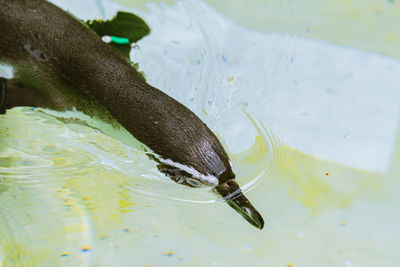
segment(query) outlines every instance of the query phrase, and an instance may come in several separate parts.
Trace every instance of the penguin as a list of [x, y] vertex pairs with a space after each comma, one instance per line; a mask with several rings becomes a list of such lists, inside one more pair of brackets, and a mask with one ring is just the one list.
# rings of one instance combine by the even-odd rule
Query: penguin
[[13, 107], [20, 106], [42, 107], [58, 110], [78, 109], [90, 115], [96, 110], [114, 118], [138, 140], [150, 149], [160, 171], [172, 178], [177, 183], [193, 187], [209, 186], [252, 225], [259, 229], [264, 227], [264, 219], [243, 194], [238, 184], [228, 155], [219, 140], [201, 119], [183, 105], [160, 90], [148, 84], [143, 77], [132, 65], [85, 25], [63, 10], [44, 0], [0, 0], [0, 61], [10, 65], [14, 68], [14, 77], [8, 80], [0, 79], [0, 112]]

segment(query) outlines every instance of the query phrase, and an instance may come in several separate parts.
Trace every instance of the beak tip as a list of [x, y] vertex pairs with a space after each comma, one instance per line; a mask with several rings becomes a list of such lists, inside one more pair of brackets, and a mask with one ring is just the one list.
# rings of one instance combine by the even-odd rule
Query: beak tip
[[226, 202], [242, 216], [246, 220], [255, 227], [260, 230], [263, 229], [265, 223], [262, 217], [258, 211], [254, 208], [248, 199], [244, 196], [239, 187], [236, 181], [232, 179], [223, 184], [218, 186], [215, 188], [218, 193], [225, 198]]
[[254, 209], [254, 211], [253, 209], [249, 217], [250, 220], [248, 221], [258, 229], [261, 230], [263, 229], [265, 224], [262, 216]]
[[236, 203], [229, 203], [229, 201], [227, 202], [245, 219], [251, 224], [257, 228], [257, 229], [262, 230], [265, 224], [263, 218], [257, 210], [256, 210], [249, 202], [247, 207], [240, 206]]
[[261, 216], [257, 219], [259, 219], [257, 226], [258, 229], [261, 230], [263, 229], [265, 224], [264, 225], [264, 221], [262, 217]]
[[261, 220], [259, 225], [258, 223], [258, 229], [261, 230], [264, 228], [264, 219], [263, 221], [261, 216]]

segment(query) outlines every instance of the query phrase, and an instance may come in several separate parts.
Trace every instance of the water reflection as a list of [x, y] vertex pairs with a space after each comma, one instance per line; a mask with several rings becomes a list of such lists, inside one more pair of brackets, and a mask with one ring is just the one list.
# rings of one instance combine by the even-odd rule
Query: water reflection
[[[157, 171], [156, 163], [148, 159], [140, 144], [124, 131], [74, 112], [62, 114], [40, 109], [17, 108], [0, 117], [0, 200], [2, 204], [0, 211], [0, 261], [5, 266], [55, 266], [60, 265], [83, 266], [138, 266], [154, 265], [231, 266], [233, 262], [239, 265], [264, 266], [286, 266], [290, 263], [301, 266], [353, 265], [360, 266], [395, 266], [398, 256], [397, 248], [400, 218], [395, 211], [400, 200], [397, 193], [400, 141], [391, 146], [392, 137], [387, 135], [389, 148], [396, 150], [390, 170], [387, 174], [367, 171], [317, 158], [283, 145], [284, 138], [298, 144], [332, 152], [337, 144], [344, 148], [348, 138], [330, 139], [329, 131], [304, 130], [303, 123], [311, 121], [316, 109], [328, 117], [336, 112], [325, 109], [334, 94], [334, 103], [340, 103], [340, 95], [354, 87], [363, 88], [365, 99], [371, 99], [371, 91], [361, 87], [377, 76], [375, 68], [385, 72], [386, 80], [395, 79], [397, 64], [363, 52], [366, 67], [355, 66], [346, 60], [337, 70], [321, 68], [327, 57], [319, 58], [313, 49], [326, 50], [319, 44], [293, 38], [297, 43], [291, 43], [292, 38], [275, 35], [266, 37], [261, 33], [248, 32], [252, 37], [268, 38], [240, 49], [232, 43], [223, 45], [225, 53], [218, 52], [221, 45], [204, 23], [208, 21], [221, 31], [232, 24], [207, 6], [193, 1], [186, 5], [182, 1], [178, 7], [150, 6], [150, 12], [144, 14], [157, 34], [141, 43], [134, 55], [152, 83], [174, 96], [201, 116], [220, 137], [230, 152], [239, 181], [248, 196], [268, 222], [262, 233], [250, 226], [206, 188], [194, 189], [177, 185]], [[298, 84], [307, 84], [307, 78], [315, 71], [321, 75], [309, 80], [318, 80], [323, 90], [318, 91], [324, 105], [312, 99], [308, 102], [309, 111], [298, 114], [296, 108], [304, 103], [295, 94]], [[293, 64], [290, 55], [275, 49], [289, 43], [289, 52], [304, 52], [303, 57], [292, 59], [301, 65]], [[343, 47], [336, 47], [328, 54], [330, 61], [352, 52]], [[347, 90], [326, 90], [325, 81], [330, 79]], [[335, 130], [333, 120], [325, 120], [323, 130]], [[350, 78], [341, 70], [350, 65], [355, 74]], [[392, 131], [391, 116], [387, 116], [388, 127], [377, 128]], [[377, 151], [361, 142], [362, 151]], [[121, 8], [110, 4], [105, 13]], [[259, 55], [278, 55], [269, 61]], [[246, 63], [250, 56], [268, 65], [253, 61]], [[387, 94], [381, 92], [383, 103]], [[161, 26], [166, 24], [171, 33]], [[316, 62], [307, 65], [310, 58]], [[384, 90], [392, 88], [391, 82]], [[378, 159], [376, 166], [383, 166]], [[221, 34], [221, 40], [229, 37]], [[244, 55], [237, 59], [234, 54]]]
[[[130, 217], [138, 210], [155, 205], [168, 207], [182, 201], [187, 202], [188, 207], [202, 203], [214, 203], [217, 197], [206, 189], [195, 189], [178, 186], [159, 173], [154, 163], [146, 157], [145, 151], [124, 145], [117, 140], [105, 135], [97, 128], [74, 120], [68, 123], [41, 109], [15, 108], [0, 118], [2, 127], [2, 140], [4, 145], [0, 153], [0, 199], [8, 205], [1, 210], [1, 232], [9, 234], [2, 237], [4, 259], [7, 264], [43, 264], [57, 261], [58, 257], [67, 257], [73, 259], [70, 263], [81, 261], [87, 258], [86, 254], [90, 249], [82, 252], [82, 247], [92, 248], [96, 242], [107, 240], [117, 228], [127, 234], [131, 232], [133, 223], [124, 224], [125, 213]], [[272, 142], [261, 128], [248, 116], [248, 127], [256, 127], [259, 134], [253, 147], [241, 154], [236, 154], [232, 157], [245, 190], [249, 190], [265, 172], [271, 161]], [[35, 248], [35, 256], [30, 253], [29, 248], [41, 242], [52, 245]], [[138, 216], [160, 216], [146, 212]], [[113, 241], [107, 245], [117, 246]], [[251, 162], [252, 168], [245, 168]]]

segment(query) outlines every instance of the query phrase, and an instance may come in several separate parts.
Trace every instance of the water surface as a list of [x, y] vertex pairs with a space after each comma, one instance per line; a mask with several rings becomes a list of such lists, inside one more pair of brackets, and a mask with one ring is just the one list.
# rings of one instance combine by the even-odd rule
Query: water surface
[[[400, 64], [398, 60], [358, 49], [295, 36], [251, 31], [240, 26], [200, 1], [181, 1], [170, 6], [150, 4], [147, 11], [134, 10], [104, 1], [100, 7], [96, 1], [87, 1], [93, 7], [87, 16], [109, 17], [122, 8], [136, 13], [143, 17], [152, 29], [152, 34], [139, 42], [131, 57], [146, 74], [148, 82], [168, 93], [196, 112], [222, 140], [232, 159], [238, 178], [248, 197], [266, 220], [266, 228], [262, 232], [252, 227], [207, 188], [193, 189], [177, 185], [158, 172], [155, 163], [148, 159], [141, 145], [125, 131], [95, 120], [77, 112], [59, 113], [41, 109], [15, 108], [0, 117], [0, 198], [3, 204], [0, 210], [0, 262], [5, 266], [202, 266], [350, 266], [396, 266], [399, 260], [397, 249], [400, 217], [397, 211], [400, 166], [399, 101]], [[74, 11], [79, 2], [60, 3]]]

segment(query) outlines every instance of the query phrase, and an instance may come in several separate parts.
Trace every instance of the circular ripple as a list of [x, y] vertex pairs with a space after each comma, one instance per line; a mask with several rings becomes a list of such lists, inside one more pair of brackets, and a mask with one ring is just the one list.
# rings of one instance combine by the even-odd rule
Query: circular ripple
[[[250, 191], [255, 188], [261, 183], [263, 179], [269, 179], [268, 175], [271, 168], [279, 158], [278, 151], [281, 145], [277, 139], [269, 132], [265, 128], [262, 123], [250, 116], [247, 112], [243, 111], [247, 118], [245, 129], [253, 129], [256, 133], [253, 146], [243, 151], [236, 154], [229, 153], [236, 173], [238, 182], [241, 186], [242, 191], [245, 193]], [[140, 176], [150, 180], [158, 180], [157, 183], [147, 184], [136, 183], [135, 185], [125, 185], [134, 195], [151, 199], [152, 200], [169, 200], [202, 204], [218, 202], [219, 201], [225, 201], [225, 199], [220, 197], [215, 194], [210, 194], [211, 188], [207, 187], [197, 188], [192, 188], [180, 185], [168, 180], [169, 178], [160, 173], [153, 166], [153, 169], [147, 169], [148, 173], [144, 173]]]

